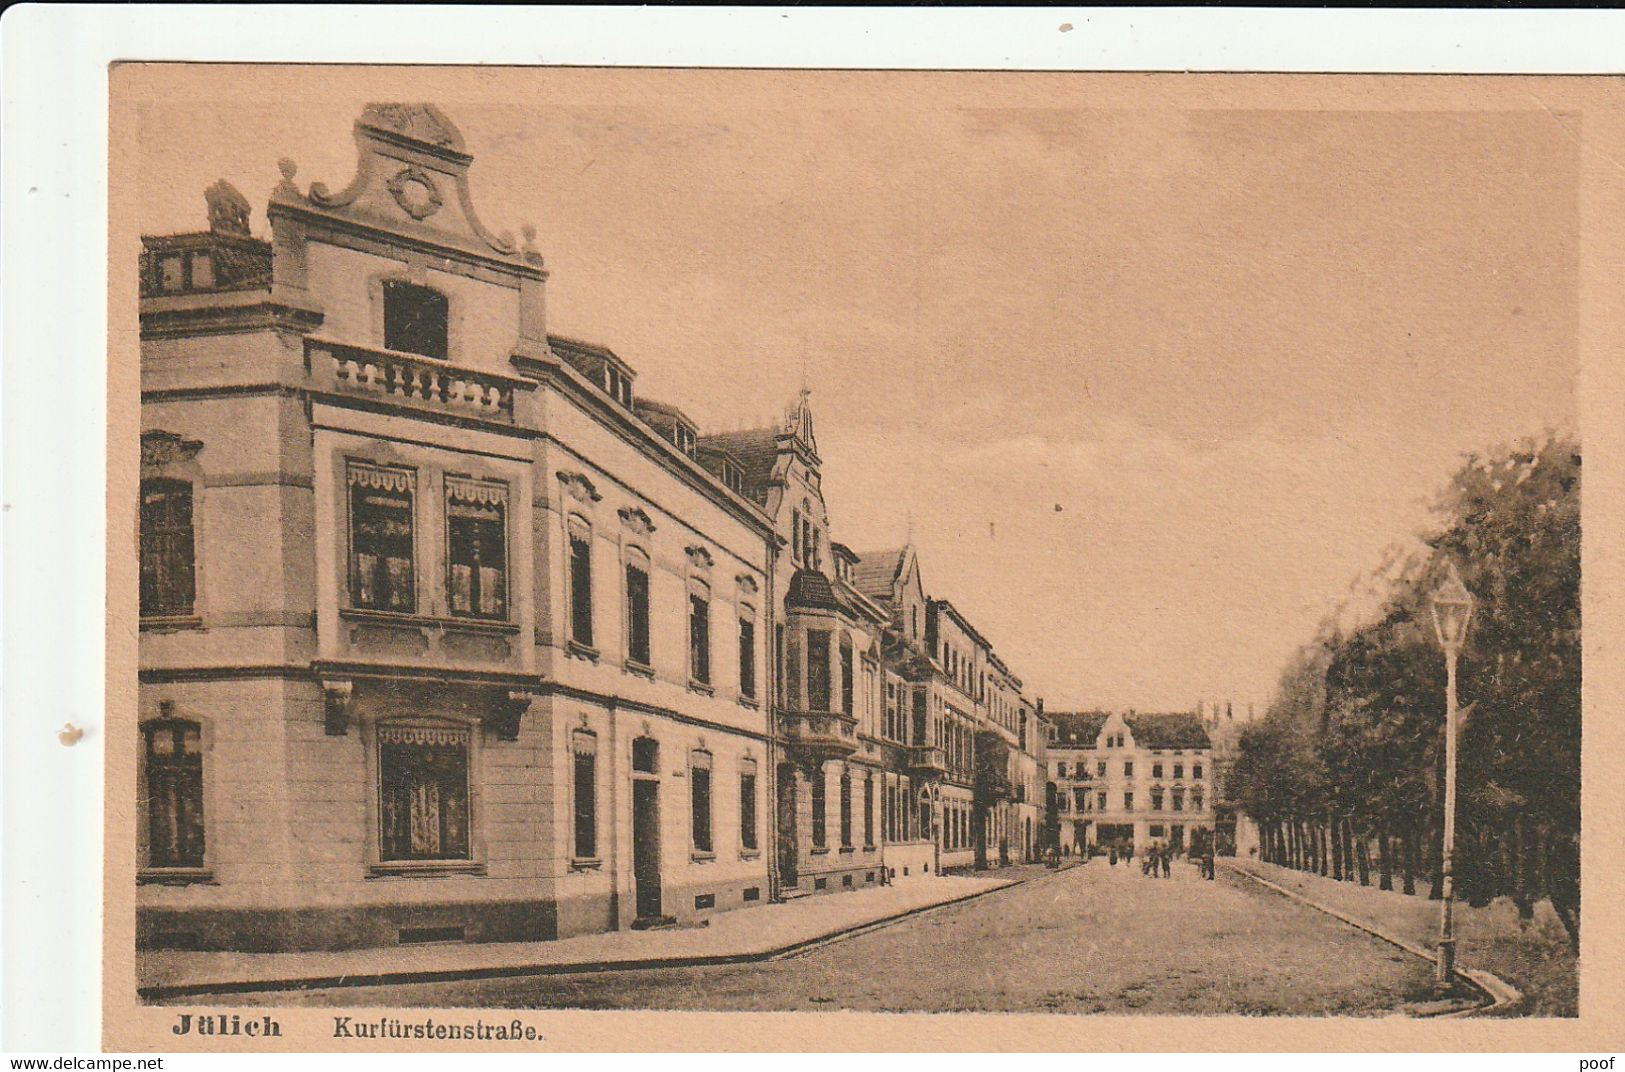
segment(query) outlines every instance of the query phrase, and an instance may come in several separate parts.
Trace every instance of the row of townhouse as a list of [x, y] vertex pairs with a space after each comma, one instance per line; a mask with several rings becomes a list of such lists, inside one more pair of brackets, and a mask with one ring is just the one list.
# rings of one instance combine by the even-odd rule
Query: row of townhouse
[[1103, 848], [1142, 850], [1152, 844], [1170, 845], [1177, 850], [1206, 847], [1214, 831], [1215, 808], [1213, 746], [1203, 717], [1188, 713], [1052, 712], [1048, 715], [1046, 760], [1051, 766], [1055, 825], [1062, 853], [1082, 855]]
[[269, 241], [251, 234], [248, 201], [223, 181], [207, 190], [208, 231], [144, 238], [140, 267], [141, 391], [138, 944], [151, 947], [298, 951], [433, 941], [529, 940], [660, 924], [760, 902], [1036, 858], [1044, 780], [1042, 709], [955, 608], [925, 596], [913, 549], [860, 556], [831, 539], [806, 391], [778, 427], [706, 437], [679, 409], [637, 395], [635, 370], [611, 349], [547, 332], [544, 264], [528, 228], [520, 241], [486, 230], [472, 209], [465, 142], [449, 119], [431, 105], [375, 104], [357, 120], [358, 171], [346, 189], [299, 188], [289, 160], [267, 206]]

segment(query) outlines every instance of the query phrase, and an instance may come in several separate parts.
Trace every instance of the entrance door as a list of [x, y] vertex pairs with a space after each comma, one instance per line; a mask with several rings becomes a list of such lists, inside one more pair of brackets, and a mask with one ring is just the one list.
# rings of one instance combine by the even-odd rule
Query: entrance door
[[659, 781], [654, 779], [637, 778], [633, 782], [633, 864], [636, 893], [637, 917], [644, 919], [656, 918], [662, 915], [659, 818]]
[[796, 772], [792, 765], [784, 765], [778, 769], [776, 819], [778, 847], [778, 863], [781, 885], [786, 888], [794, 888], [799, 884], [797, 826], [797, 795]]

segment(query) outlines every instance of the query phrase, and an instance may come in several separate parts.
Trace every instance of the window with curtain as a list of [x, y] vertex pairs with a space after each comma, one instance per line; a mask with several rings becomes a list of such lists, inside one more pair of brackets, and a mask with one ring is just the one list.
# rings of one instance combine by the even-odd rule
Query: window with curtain
[[383, 283], [384, 326], [385, 348], [443, 360], [448, 357], [449, 308], [446, 296], [431, 288], [403, 281], [391, 280]]
[[589, 648], [593, 647], [592, 555], [590, 530], [580, 525], [572, 524], [569, 531], [569, 556], [570, 616], [571, 638], [575, 643]]
[[843, 634], [840, 641], [841, 713], [851, 717], [855, 711], [854, 694], [855, 685], [854, 652], [850, 637]]
[[713, 853], [711, 802], [711, 754], [697, 749], [691, 753], [690, 761], [692, 837], [693, 851], [700, 853]]
[[448, 605], [452, 616], [502, 620], [507, 618], [505, 515], [507, 504], [507, 492], [504, 486], [447, 478]]
[[154, 868], [201, 868], [204, 863], [204, 828], [201, 729], [197, 723], [168, 719], [143, 724], [146, 794], [147, 866]]
[[853, 797], [850, 771], [843, 768], [839, 782], [839, 812], [841, 847], [848, 848], [853, 846], [852, 837], [853, 832], [852, 813]]
[[758, 847], [757, 814], [758, 775], [756, 760], [747, 758], [741, 762], [740, 781], [740, 841], [742, 849], [754, 852]]
[[385, 725], [378, 729], [380, 844], [380, 858], [384, 861], [441, 860], [470, 860], [469, 730], [462, 728], [434, 728]]
[[743, 697], [752, 698], [756, 697], [755, 648], [755, 623], [753, 619], [742, 616], [739, 620], [739, 644], [740, 692]]
[[864, 846], [872, 848], [875, 844], [874, 811], [874, 778], [872, 773], [866, 773], [864, 781], [863, 806], [864, 824]]
[[195, 599], [195, 553], [192, 485], [188, 481], [154, 478], [141, 481], [140, 540], [140, 615], [145, 616], [178, 616], [193, 614]]
[[824, 630], [807, 630], [807, 699], [809, 711], [831, 711], [831, 634]]
[[627, 657], [630, 662], [646, 667], [651, 666], [650, 633], [650, 605], [649, 572], [640, 562], [628, 562], [625, 568], [628, 630], [627, 640], [628, 644]]
[[575, 859], [591, 860], [597, 858], [596, 843], [597, 826], [596, 735], [586, 731], [573, 731], [572, 738], [573, 772], [574, 854]]
[[710, 620], [709, 600], [701, 594], [691, 593], [689, 599], [690, 676], [692, 681], [703, 684], [710, 684], [711, 678], [709, 624]]
[[812, 843], [815, 848], [822, 849], [827, 847], [826, 812], [827, 802], [827, 787], [824, 771], [820, 768], [812, 774], [810, 789], [810, 797], [812, 812]]
[[356, 608], [408, 613], [415, 613], [414, 536], [414, 509], [415, 475], [409, 471], [354, 465], [349, 470], [351, 552], [350, 571], [351, 604]]

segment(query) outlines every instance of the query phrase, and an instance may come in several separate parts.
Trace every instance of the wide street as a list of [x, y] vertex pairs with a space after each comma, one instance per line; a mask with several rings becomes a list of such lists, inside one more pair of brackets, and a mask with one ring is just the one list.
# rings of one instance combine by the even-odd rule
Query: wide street
[[1081, 1013], [1379, 1015], [1427, 995], [1429, 965], [1357, 930], [1222, 870], [1215, 881], [1202, 881], [1195, 865], [1176, 861], [1170, 880], [1144, 878], [1138, 865], [1092, 863], [818, 947], [787, 959], [740, 966], [630, 971], [235, 995], [223, 1000], [236, 1004], [713, 1010], [1016, 1011]]

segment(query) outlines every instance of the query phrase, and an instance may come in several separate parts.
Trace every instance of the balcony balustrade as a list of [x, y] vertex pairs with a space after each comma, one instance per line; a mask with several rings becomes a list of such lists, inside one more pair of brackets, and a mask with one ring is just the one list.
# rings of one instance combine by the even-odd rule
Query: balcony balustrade
[[346, 393], [371, 395], [464, 415], [512, 423], [514, 414], [514, 388], [521, 380], [394, 351], [376, 350], [312, 338], [306, 340], [306, 366], [317, 385]]

